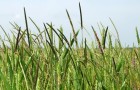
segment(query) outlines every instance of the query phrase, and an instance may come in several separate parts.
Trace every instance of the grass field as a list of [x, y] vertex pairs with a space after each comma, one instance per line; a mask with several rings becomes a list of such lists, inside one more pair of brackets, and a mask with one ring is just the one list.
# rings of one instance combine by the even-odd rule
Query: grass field
[[[2, 43], [0, 51], [0, 89], [3, 90], [140, 90], [140, 51], [138, 47], [134, 47], [128, 48], [130, 47], [122, 48], [119, 37], [117, 30], [116, 30], [118, 37], [114, 43], [112, 43], [112, 38], [108, 27], [101, 27], [101, 40], [92, 26], [90, 30], [93, 30], [93, 34], [95, 38], [93, 45], [89, 46], [86, 39], [82, 37], [82, 42], [78, 41], [77, 37], [84, 29], [82, 18], [82, 13], [80, 3], [79, 5], [81, 24], [80, 30], [76, 31], [74, 27], [70, 16], [68, 11], [66, 10], [67, 15], [73, 32], [69, 41], [63, 33], [63, 28], [55, 29], [52, 24], [44, 23], [44, 30], [41, 30], [31, 18], [27, 18], [25, 8], [24, 11], [26, 29], [23, 29], [15, 23], [10, 25], [14, 26], [13, 27], [15, 32], [12, 32], [13, 37], [9, 37], [1, 25], [1, 30], [3, 30], [7, 39], [7, 40], [0, 38], [0, 42]], [[38, 31], [38, 34], [33, 34], [29, 31], [28, 22], [26, 22], [30, 20], [32, 22]], [[136, 28], [136, 37], [138, 41], [138, 44], [140, 44], [139, 34]], [[5, 42], [9, 42], [8, 46]], [[57, 38], [58, 42], [54, 39]], [[112, 21], [113, 27], [114, 25]]]

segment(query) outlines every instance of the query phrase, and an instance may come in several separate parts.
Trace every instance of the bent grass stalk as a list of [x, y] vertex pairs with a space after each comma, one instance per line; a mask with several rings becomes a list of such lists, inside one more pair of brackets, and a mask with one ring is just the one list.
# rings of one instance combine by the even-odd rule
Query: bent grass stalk
[[24, 6], [24, 11], [25, 21], [27, 34], [29, 47], [30, 49], [30, 37], [28, 28], [28, 24], [27, 20], [25, 7]]
[[78, 43], [75, 31], [71, 18], [67, 10], [66, 11], [67, 15], [71, 26], [72, 27], [73, 35], [76, 45], [76, 48], [78, 48]]

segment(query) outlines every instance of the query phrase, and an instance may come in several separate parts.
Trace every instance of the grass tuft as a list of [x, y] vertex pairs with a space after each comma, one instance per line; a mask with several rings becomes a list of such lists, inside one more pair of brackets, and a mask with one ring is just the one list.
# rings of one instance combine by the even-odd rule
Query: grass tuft
[[[10, 23], [13, 27], [12, 33], [12, 37], [7, 34], [5, 29], [0, 25], [0, 27], [4, 33], [6, 37], [4, 39], [0, 36], [1, 47], [0, 48], [0, 90], [113, 90], [140, 90], [140, 52], [139, 47], [122, 47], [116, 27], [112, 20], [110, 19], [116, 31], [117, 35], [117, 42], [113, 43], [114, 40], [111, 35], [108, 27], [104, 27], [102, 23], [98, 24], [101, 34], [101, 38], [92, 26], [91, 31], [92, 29], [95, 37], [96, 38], [89, 41], [88, 39], [82, 36], [84, 38], [83, 42], [78, 40], [79, 33], [81, 33], [83, 29], [86, 30], [83, 25], [81, 5], [79, 4], [81, 25], [77, 31], [76, 31], [74, 27], [70, 16], [67, 10], [66, 11], [70, 24], [72, 28], [72, 36], [70, 33], [70, 39], [64, 34], [64, 30], [62, 27], [56, 28], [51, 24], [47, 23], [43, 23], [44, 26], [42, 30], [29, 16], [29, 18], [32, 24], [37, 28], [38, 34], [34, 34], [31, 32], [29, 32], [25, 8], [24, 7], [25, 26], [26, 24], [25, 30], [16, 23]], [[136, 36], [138, 44], [140, 44], [138, 29], [136, 27]], [[87, 44], [90, 42], [98, 42], [91, 45]], [[80, 43], [84, 46], [79, 47]], [[25, 40], [27, 36], [28, 41]]]

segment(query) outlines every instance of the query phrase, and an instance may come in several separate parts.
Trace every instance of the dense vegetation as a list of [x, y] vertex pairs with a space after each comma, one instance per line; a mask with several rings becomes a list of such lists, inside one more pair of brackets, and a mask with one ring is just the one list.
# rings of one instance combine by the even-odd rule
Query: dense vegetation
[[[138, 47], [126, 48], [122, 48], [119, 37], [119, 35], [114, 44], [112, 41], [111, 35], [109, 32], [109, 28], [103, 26], [100, 28], [102, 31], [101, 35], [101, 39], [99, 39], [98, 35], [93, 27], [91, 27], [96, 40], [93, 40], [93, 46], [88, 46], [86, 38], [81, 37], [83, 38], [81, 43], [78, 41], [77, 36], [84, 30], [82, 18], [82, 13], [81, 8], [79, 3], [80, 16], [81, 20], [81, 25], [80, 30], [76, 31], [74, 27], [68, 11], [66, 10], [67, 15], [71, 25], [73, 33], [69, 41], [63, 32], [63, 28], [55, 29], [52, 24], [44, 23], [44, 30], [41, 30], [31, 18], [27, 18], [25, 9], [24, 9], [26, 29], [23, 29], [15, 23], [11, 23], [11, 24], [16, 32], [12, 32], [13, 37], [9, 37], [1, 25], [1, 28], [4, 32], [6, 37], [7, 37], [7, 41], [0, 39], [2, 43], [0, 51], [0, 89], [3, 90], [136, 90], [140, 89], [140, 52]], [[37, 30], [40, 33], [36, 35], [31, 33], [29, 30], [27, 19], [33, 23]], [[136, 28], [136, 35], [139, 45], [140, 41], [138, 31]], [[9, 45], [5, 44], [8, 40]], [[58, 42], [54, 39], [57, 38]], [[111, 21], [114, 27], [115, 27], [112, 21]], [[117, 29], [116, 31], [118, 36]]]

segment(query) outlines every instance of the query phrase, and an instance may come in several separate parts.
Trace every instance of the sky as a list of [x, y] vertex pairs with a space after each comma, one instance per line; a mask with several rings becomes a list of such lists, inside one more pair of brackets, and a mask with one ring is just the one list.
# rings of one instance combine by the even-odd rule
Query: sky
[[[100, 30], [99, 29], [98, 24], [102, 23], [105, 27], [109, 26], [109, 31], [111, 32], [112, 36], [116, 38], [116, 34], [115, 30], [112, 25], [109, 18], [111, 18], [115, 24], [118, 30], [120, 37], [121, 43], [125, 46], [133, 46], [133, 42], [137, 47], [137, 41], [135, 32], [135, 28], [137, 27], [140, 33], [140, 10], [139, 12], [140, 6], [140, 0], [1, 0], [0, 3], [0, 23], [6, 31], [6, 32], [10, 33], [13, 28], [12, 27], [9, 22], [16, 22], [20, 27], [25, 28], [24, 16], [24, 12], [23, 10], [24, 6], [26, 8], [27, 16], [32, 18], [39, 26], [43, 28], [43, 23], [53, 23], [54, 27], [59, 28], [61, 25], [64, 29], [64, 33], [67, 37], [71, 33], [71, 29], [68, 18], [66, 12], [66, 8], [70, 14], [71, 17], [74, 24], [74, 26], [77, 30], [80, 29], [80, 25], [79, 8], [78, 4], [81, 3], [82, 10], [83, 16], [83, 20], [84, 26], [87, 30], [88, 31], [91, 37], [87, 37], [90, 36], [87, 34], [83, 34], [88, 38], [95, 38], [92, 36], [94, 36], [92, 31], [91, 26], [93, 26], [99, 35], [100, 34]], [[30, 20], [28, 18], [29, 26], [33, 31], [31, 32], [37, 32], [37, 31], [33, 26]], [[1, 31], [0, 35], [2, 36], [3, 34]]]

